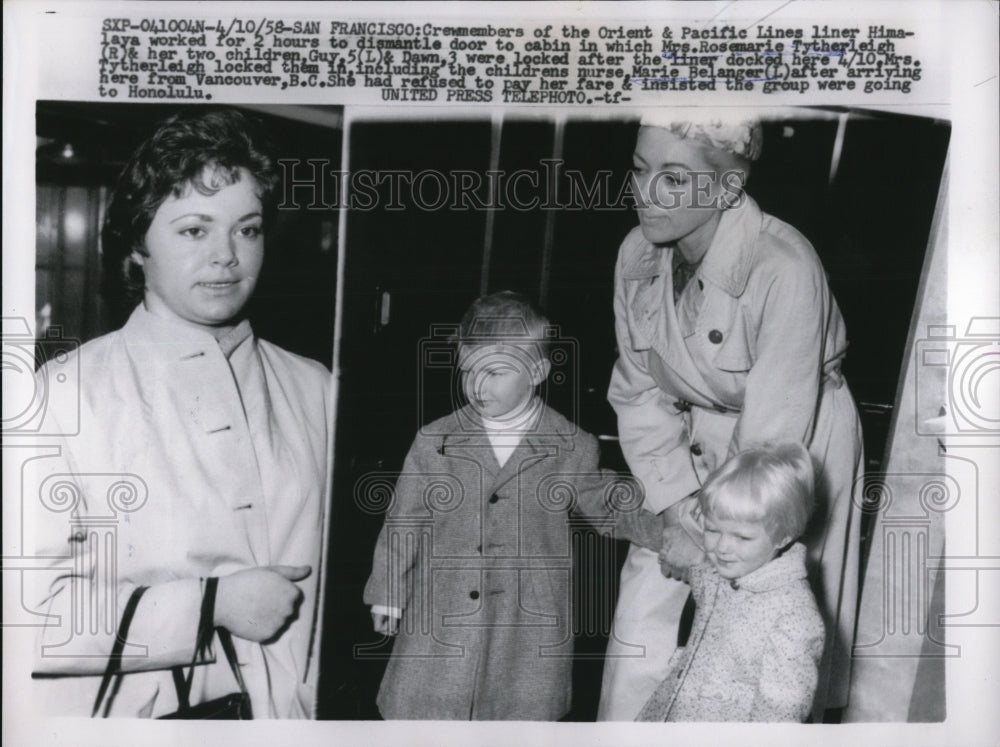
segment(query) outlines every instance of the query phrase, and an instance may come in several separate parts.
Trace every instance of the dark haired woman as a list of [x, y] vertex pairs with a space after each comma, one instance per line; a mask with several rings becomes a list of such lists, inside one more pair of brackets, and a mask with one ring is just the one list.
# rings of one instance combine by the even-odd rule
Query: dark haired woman
[[[78, 380], [59, 390], [79, 397], [79, 433], [62, 437], [62, 458], [47, 460], [39, 483], [43, 505], [38, 528], [43, 554], [58, 558], [46, 581], [41, 610], [50, 615], [37, 668], [42, 675], [101, 675], [124, 607], [137, 586], [146, 586], [130, 626], [121, 684], [110, 703], [110, 715], [155, 717], [179, 708], [171, 667], [191, 664], [200, 621], [229, 630], [256, 718], [312, 717], [316, 676], [314, 630], [327, 463], [329, 372], [322, 366], [255, 337], [243, 311], [254, 290], [263, 259], [265, 229], [274, 210], [277, 180], [272, 161], [261, 149], [255, 123], [235, 110], [211, 109], [174, 116], [138, 149], [122, 174], [108, 208], [102, 237], [105, 265], [141, 293], [141, 300], [122, 329], [82, 345], [75, 361], [59, 370], [78, 371]], [[64, 715], [90, 714], [98, 688], [99, 676], [48, 678], [38, 681], [48, 707]], [[190, 699], [193, 705], [235, 691], [238, 685], [220, 649], [195, 670]], [[72, 432], [58, 421], [75, 417], [76, 401], [53, 392], [47, 432]], [[91, 532], [71, 532], [71, 527], [110, 519], [115, 526], [110, 545]], [[62, 472], [62, 502], [52, 501], [53, 474]], [[206, 589], [216, 587], [214, 608], [205, 605]], [[113, 499], [109, 483], [130, 497]]]

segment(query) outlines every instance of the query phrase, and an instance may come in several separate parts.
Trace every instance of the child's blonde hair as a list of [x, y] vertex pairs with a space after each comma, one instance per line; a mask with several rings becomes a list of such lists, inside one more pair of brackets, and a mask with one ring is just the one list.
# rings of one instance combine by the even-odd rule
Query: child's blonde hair
[[460, 351], [463, 346], [474, 347], [503, 344], [516, 346], [530, 352], [535, 361], [547, 360], [549, 352], [549, 331], [552, 327], [549, 321], [530, 301], [526, 295], [512, 291], [499, 291], [479, 298], [473, 302], [462, 318], [457, 341]]
[[755, 447], [736, 454], [712, 474], [702, 488], [699, 499], [702, 510], [714, 517], [742, 521], [759, 521], [764, 524], [772, 542], [786, 544], [799, 537], [804, 530], [814, 505], [815, 477], [813, 463], [808, 451], [799, 443], [786, 442]]

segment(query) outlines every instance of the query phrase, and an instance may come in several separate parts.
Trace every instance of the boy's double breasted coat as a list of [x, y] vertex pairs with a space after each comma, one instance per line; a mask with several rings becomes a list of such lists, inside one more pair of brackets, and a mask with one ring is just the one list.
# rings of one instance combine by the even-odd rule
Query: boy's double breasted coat
[[[600, 526], [613, 526], [614, 482], [600, 476], [596, 440], [545, 406], [538, 422], [501, 468], [478, 419], [466, 408], [423, 427], [408, 453], [375, 551], [373, 571], [365, 591], [365, 603], [403, 609], [400, 628], [377, 701], [383, 715], [391, 719], [485, 719], [558, 720], [570, 709], [572, 652], [571, 595], [572, 564], [570, 512], [585, 516]], [[624, 508], [638, 506], [639, 496], [629, 494], [619, 502]], [[621, 512], [626, 522], [640, 512]], [[646, 535], [655, 542], [658, 531]]]

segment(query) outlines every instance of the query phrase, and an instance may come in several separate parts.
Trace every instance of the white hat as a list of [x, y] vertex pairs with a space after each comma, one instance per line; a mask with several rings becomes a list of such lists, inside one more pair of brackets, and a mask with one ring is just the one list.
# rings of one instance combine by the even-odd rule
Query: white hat
[[724, 114], [679, 112], [673, 109], [648, 109], [641, 118], [640, 125], [664, 129], [681, 138], [694, 139], [712, 147], [727, 151], [752, 161], [760, 157], [762, 146], [762, 129], [760, 119], [755, 117], [740, 117]]

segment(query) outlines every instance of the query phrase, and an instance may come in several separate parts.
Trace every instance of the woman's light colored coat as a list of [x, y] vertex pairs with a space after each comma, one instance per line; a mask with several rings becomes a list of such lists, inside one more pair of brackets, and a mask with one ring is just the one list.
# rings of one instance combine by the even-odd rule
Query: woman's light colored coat
[[[304, 595], [298, 616], [277, 640], [262, 645], [234, 638], [256, 717], [311, 717], [314, 707], [318, 642], [314, 631], [327, 468], [329, 375], [323, 366], [255, 338], [245, 322], [220, 342], [205, 332], [154, 316], [139, 306], [123, 328], [86, 344], [67, 361], [39, 376], [69, 375], [53, 391], [44, 432], [64, 432], [62, 438], [39, 437], [39, 443], [57, 445], [61, 453], [43, 448], [31, 467], [40, 502], [25, 511], [34, 518], [37, 554], [47, 556], [49, 570], [37, 573], [37, 609], [49, 616], [35, 670], [45, 675], [87, 675], [36, 679], [36, 697], [54, 715], [89, 715], [123, 606], [136, 585], [149, 585], [131, 627], [123, 668], [127, 671], [110, 715], [155, 717], [177, 709], [175, 689], [167, 667], [191, 663], [204, 578], [266, 565], [312, 565], [313, 574], [298, 584]], [[237, 690], [234, 678], [220, 650], [215, 663], [198, 667], [192, 692], [193, 703]]]
[[[863, 466], [861, 430], [856, 408], [839, 368], [847, 347], [844, 322], [830, 291], [820, 260], [807, 240], [792, 227], [762, 212], [749, 195], [740, 206], [726, 210], [700, 267], [675, 307], [671, 274], [673, 248], [651, 245], [637, 227], [627, 236], [620, 249], [615, 278], [615, 318], [619, 353], [609, 390], [609, 400], [618, 414], [621, 445], [631, 470], [644, 483], [647, 509], [659, 512], [696, 490], [711, 472], [733, 454], [757, 443], [791, 440], [806, 444], [817, 463], [819, 482], [817, 509], [805, 536], [810, 579], [827, 623], [827, 648], [816, 705], [835, 708], [846, 703], [857, 594], [860, 502], [851, 498]], [[633, 547], [622, 573], [619, 602], [605, 672], [600, 718], [631, 721], [666, 671], [686, 590], [685, 585], [661, 577], [655, 554]]]

